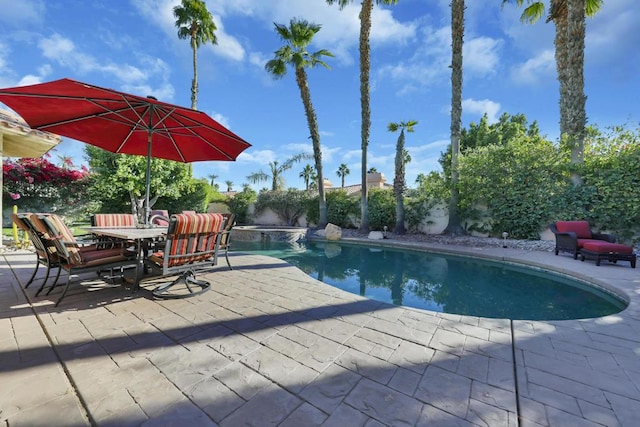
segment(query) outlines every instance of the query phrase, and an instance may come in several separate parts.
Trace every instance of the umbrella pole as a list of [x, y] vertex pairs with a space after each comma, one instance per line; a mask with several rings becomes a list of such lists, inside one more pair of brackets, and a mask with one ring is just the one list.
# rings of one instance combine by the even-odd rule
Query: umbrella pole
[[147, 159], [146, 182], [145, 205], [145, 219], [144, 223], [149, 226], [150, 214], [149, 198], [150, 188], [151, 161], [152, 145], [152, 132], [153, 131], [149, 130], [148, 135], [148, 148]]

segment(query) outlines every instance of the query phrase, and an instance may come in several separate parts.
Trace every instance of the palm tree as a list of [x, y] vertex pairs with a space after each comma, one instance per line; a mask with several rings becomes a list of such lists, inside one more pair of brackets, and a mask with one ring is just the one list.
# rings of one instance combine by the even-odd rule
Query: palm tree
[[323, 56], [333, 57], [332, 53], [324, 49], [309, 54], [306, 49], [310, 44], [315, 34], [320, 30], [321, 26], [303, 20], [291, 19], [289, 27], [274, 23], [276, 31], [285, 45], [276, 51], [274, 59], [267, 62], [264, 69], [276, 78], [282, 78], [286, 74], [288, 65], [292, 66], [295, 70], [296, 81], [298, 85], [304, 108], [313, 145], [316, 172], [319, 184], [319, 227], [327, 224], [327, 209], [323, 182], [322, 157], [320, 138], [316, 114], [311, 99], [307, 76], [305, 69], [320, 65], [328, 69], [331, 68], [322, 60]]
[[461, 129], [462, 103], [462, 81], [463, 59], [462, 54], [464, 30], [464, 11], [465, 7], [464, 0], [452, 0], [451, 4], [452, 60], [451, 66], [452, 72], [451, 78], [452, 84], [451, 117], [450, 133], [451, 135], [451, 195], [449, 203], [449, 217], [448, 224], [443, 233], [454, 234], [460, 234], [464, 232], [461, 225], [461, 221], [458, 209], [459, 196], [458, 191], [459, 173], [458, 162], [459, 164]]
[[339, 167], [336, 173], [341, 179], [341, 188], [344, 188], [345, 184], [345, 177], [350, 174], [350, 170], [346, 164], [342, 163]]
[[60, 160], [60, 164], [62, 169], [67, 169], [73, 166], [73, 158], [70, 156], [62, 155], [58, 155], [58, 156]]
[[[361, 222], [360, 229], [367, 232], [369, 228], [368, 210], [367, 167], [367, 155], [371, 122], [369, 83], [370, 63], [370, 44], [371, 16], [373, 8], [373, 0], [361, 0], [360, 23], [359, 51], [360, 55], [360, 84], [361, 106], [361, 136], [362, 164], [361, 174], [362, 184], [361, 209]], [[360, 1], [358, 0], [326, 0], [329, 5], [337, 3], [341, 9], [353, 1]], [[375, 4], [382, 4], [393, 5], [397, 4], [397, 0], [375, 0]]]
[[389, 123], [388, 128], [389, 132], [397, 132], [400, 128], [400, 134], [397, 141], [395, 163], [394, 194], [396, 201], [396, 223], [394, 232], [397, 234], [405, 234], [406, 230], [404, 224], [405, 220], [403, 199], [405, 187], [405, 164], [410, 161], [410, 157], [404, 147], [405, 136], [404, 132], [414, 132], [414, 127], [419, 123], [413, 119], [407, 122]]
[[215, 174], [211, 174], [207, 176], [210, 178], [210, 186], [213, 187], [215, 186], [215, 181], [218, 177], [219, 176]]
[[176, 19], [175, 25], [178, 29], [178, 35], [179, 39], [189, 39], [191, 47], [193, 51], [193, 64], [194, 74], [191, 89], [191, 109], [197, 109], [198, 80], [197, 71], [197, 50], [200, 46], [209, 42], [213, 44], [217, 44], [217, 39], [215, 35], [216, 27], [211, 14], [207, 9], [205, 2], [202, 0], [182, 0], [180, 5], [174, 7], [173, 12]]
[[229, 180], [226, 180], [225, 183], [227, 187], [227, 192], [231, 192], [232, 190], [233, 185], [233, 181]]
[[272, 182], [271, 190], [274, 191], [283, 190], [285, 186], [285, 182], [282, 174], [286, 171], [292, 168], [295, 163], [305, 159], [309, 159], [310, 155], [307, 153], [300, 153], [291, 157], [281, 164], [276, 160], [269, 162], [269, 165], [271, 173], [270, 175], [261, 170], [251, 174], [246, 177], [248, 181], [254, 184], [271, 180]]
[[[578, 164], [584, 162], [584, 141], [586, 130], [586, 97], [584, 91], [584, 63], [585, 17], [595, 15], [603, 4], [603, 0], [551, 0], [546, 22], [553, 21], [555, 26], [555, 56], [560, 92], [560, 140], [571, 148], [571, 163]], [[528, 0], [527, 6], [521, 16], [521, 21], [532, 24], [538, 21], [545, 13], [545, 4], [541, 1]], [[503, 4], [511, 1], [515, 1], [518, 6], [523, 6], [524, 0], [503, 0]], [[580, 179], [576, 174], [573, 181], [579, 183]]]
[[315, 174], [313, 167], [309, 164], [308, 163], [300, 173], [299, 177], [303, 179], [305, 183], [305, 188], [308, 192], [310, 188], [310, 184]]

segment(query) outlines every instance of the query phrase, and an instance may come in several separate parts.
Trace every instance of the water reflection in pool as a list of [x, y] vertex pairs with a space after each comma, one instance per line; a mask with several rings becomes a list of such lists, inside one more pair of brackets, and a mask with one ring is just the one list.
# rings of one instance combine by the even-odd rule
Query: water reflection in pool
[[432, 253], [323, 242], [301, 242], [290, 244], [275, 242], [252, 243], [234, 242], [234, 250], [263, 254], [282, 259], [296, 266], [314, 278], [341, 289], [373, 299], [399, 305], [455, 314], [497, 318], [540, 320], [559, 320], [598, 317], [619, 312], [627, 306], [622, 301], [598, 289], [563, 277], [508, 265]]

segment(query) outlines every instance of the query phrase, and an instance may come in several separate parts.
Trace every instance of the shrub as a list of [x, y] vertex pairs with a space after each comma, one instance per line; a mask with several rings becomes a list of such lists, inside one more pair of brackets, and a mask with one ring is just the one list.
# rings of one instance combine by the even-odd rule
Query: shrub
[[291, 226], [297, 225], [299, 218], [304, 214], [309, 201], [309, 193], [306, 191], [292, 189], [285, 191], [275, 190], [277, 191], [262, 191], [258, 196], [255, 207], [257, 213], [267, 208], [273, 210], [286, 225]]
[[526, 136], [512, 140], [503, 145], [491, 145], [470, 150], [461, 158], [460, 186], [461, 204], [468, 211], [474, 206], [486, 206], [486, 222], [490, 235], [500, 236], [503, 231], [507, 231], [511, 237], [523, 239], [538, 239], [540, 231], [544, 229], [553, 215], [554, 209], [550, 200], [568, 180], [561, 153], [551, 142], [542, 140], [530, 140]]
[[194, 210], [198, 212], [205, 212], [208, 205], [207, 202], [208, 193], [210, 186], [206, 181], [202, 180], [192, 179], [187, 186], [183, 188], [179, 197], [160, 197], [152, 207], [152, 209], [165, 209], [172, 213], [179, 213], [185, 210]]
[[429, 213], [434, 206], [438, 203], [444, 203], [448, 198], [450, 193], [442, 175], [432, 171], [429, 175], [419, 174], [416, 180], [419, 188], [407, 190], [405, 200], [405, 220], [409, 231], [417, 231], [422, 223], [429, 217]]
[[389, 189], [380, 189], [372, 188], [368, 194], [368, 203], [369, 223], [371, 230], [383, 230], [386, 225], [390, 231], [394, 229], [396, 213], [395, 209], [396, 205], [393, 191]]
[[334, 190], [326, 193], [327, 205], [327, 214], [328, 222], [339, 226], [343, 228], [353, 228], [354, 226], [351, 219], [359, 214], [359, 202], [357, 198], [351, 197], [348, 196], [345, 190], [339, 189], [341, 190]]
[[235, 214], [237, 224], [243, 225], [250, 224], [249, 211], [250, 205], [256, 201], [257, 196], [256, 192], [246, 185], [241, 192], [237, 193], [233, 196], [229, 196], [226, 201], [227, 204], [231, 213]]
[[70, 221], [87, 220], [90, 204], [88, 194], [90, 183], [89, 173], [85, 167], [78, 170], [54, 165], [45, 156], [41, 158], [24, 158], [16, 160], [6, 160], [3, 166], [3, 202], [5, 206], [17, 205], [20, 211], [55, 212], [63, 216]]

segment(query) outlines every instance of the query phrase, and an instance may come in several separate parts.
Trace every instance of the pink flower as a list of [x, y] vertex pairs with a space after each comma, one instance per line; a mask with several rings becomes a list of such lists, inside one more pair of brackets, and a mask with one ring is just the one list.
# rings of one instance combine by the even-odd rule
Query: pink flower
[[9, 193], [11, 198], [14, 200], [16, 200], [20, 198], [21, 197], [20, 194], [16, 193]]
[[27, 179], [27, 181], [30, 183], [28, 184], [32, 184], [34, 182], [34, 178], [32, 176], [28, 176]]

